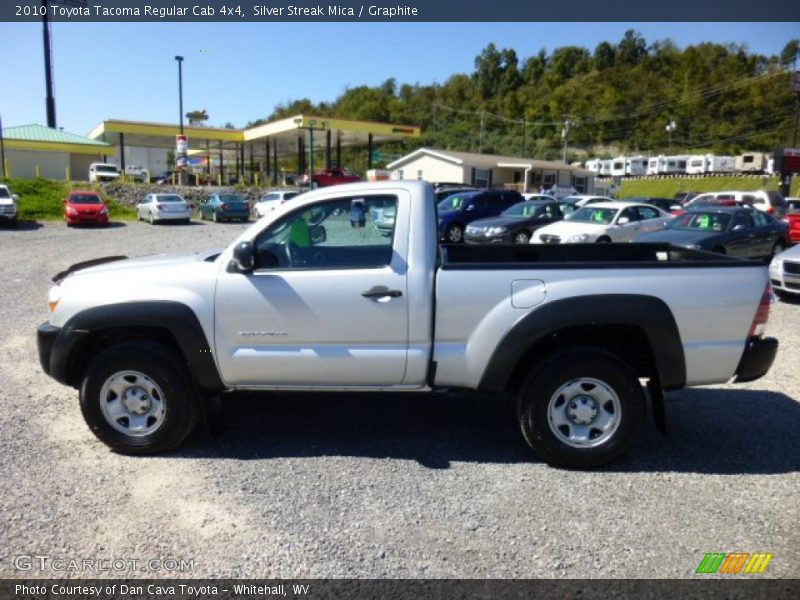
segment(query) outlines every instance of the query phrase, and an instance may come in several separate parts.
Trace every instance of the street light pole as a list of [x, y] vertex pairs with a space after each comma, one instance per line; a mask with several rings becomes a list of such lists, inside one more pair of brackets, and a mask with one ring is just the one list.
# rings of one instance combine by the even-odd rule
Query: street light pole
[[672, 119], [667, 125], [665, 129], [668, 133], [669, 138], [668, 147], [668, 152], [671, 153], [671, 147], [672, 133], [676, 130], [677, 126], [676, 122]]
[[56, 128], [55, 101], [53, 91], [53, 76], [51, 60], [52, 56], [50, 33], [50, 22], [48, 16], [49, 7], [48, 0], [42, 0], [42, 10], [44, 58], [46, 90], [46, 103], [47, 125], [51, 128]]

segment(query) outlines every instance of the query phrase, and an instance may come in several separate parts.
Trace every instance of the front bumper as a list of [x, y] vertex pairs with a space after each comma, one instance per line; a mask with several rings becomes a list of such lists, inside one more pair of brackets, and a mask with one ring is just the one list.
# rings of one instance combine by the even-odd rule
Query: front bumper
[[73, 329], [63, 329], [46, 322], [37, 327], [37, 346], [40, 363], [44, 372], [51, 377], [62, 384], [77, 387], [78, 383], [71, 374], [69, 361], [80, 344], [84, 341], [88, 331]]
[[475, 235], [471, 234], [465, 234], [464, 241], [471, 244], [508, 244], [513, 243], [510, 233], [506, 233], [488, 237], [482, 234]]
[[40, 363], [44, 372], [49, 375], [51, 374], [51, 360], [52, 350], [61, 328], [51, 325], [48, 321], [40, 325], [37, 329], [37, 346]]
[[65, 217], [67, 223], [72, 224], [107, 224], [109, 220], [108, 214], [101, 215], [97, 214], [80, 214], [76, 215], [68, 215]]
[[751, 338], [748, 342], [735, 373], [735, 382], [740, 383], [752, 381], [760, 378], [768, 372], [774, 361], [779, 345], [778, 340], [770, 337], [762, 338]]

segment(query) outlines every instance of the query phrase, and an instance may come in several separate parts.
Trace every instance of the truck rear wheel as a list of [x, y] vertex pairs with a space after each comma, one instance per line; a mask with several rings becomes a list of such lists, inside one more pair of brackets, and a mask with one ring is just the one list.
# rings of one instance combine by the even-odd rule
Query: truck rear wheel
[[132, 455], [151, 454], [170, 450], [180, 445], [195, 427], [199, 414], [197, 398], [181, 360], [168, 346], [148, 341], [130, 341], [111, 346], [96, 356], [89, 364], [80, 389], [80, 404], [85, 421], [96, 436], [114, 451]]
[[577, 348], [553, 356], [529, 377], [522, 387], [518, 401], [518, 417], [523, 435], [529, 446], [546, 462], [551, 465], [578, 468], [596, 467], [620, 457], [631, 445], [643, 426], [645, 414], [645, 403], [642, 387], [635, 374], [626, 363], [614, 355], [599, 349]]

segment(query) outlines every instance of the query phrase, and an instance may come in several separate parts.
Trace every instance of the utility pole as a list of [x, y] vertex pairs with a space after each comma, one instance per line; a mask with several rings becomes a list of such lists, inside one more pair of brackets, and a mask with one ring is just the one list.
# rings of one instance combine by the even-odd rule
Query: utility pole
[[522, 152], [523, 159], [526, 155], [526, 119], [524, 115], [523, 117], [522, 123], [523, 127], [523, 131]]
[[485, 124], [484, 117], [484, 112], [485, 111], [481, 110], [480, 115], [480, 123], [479, 146], [479, 153], [482, 153], [483, 140], [484, 134], [484, 128]]
[[46, 104], [47, 124], [49, 128], [57, 128], [56, 120], [55, 103], [53, 88], [52, 57], [50, 34], [50, 23], [48, 15], [49, 9], [48, 0], [42, 0], [41, 4], [42, 10], [44, 58], [46, 89]]
[[2, 125], [2, 118], [0, 115], [0, 170], [1, 168], [4, 179], [7, 175], [5, 169], [5, 160], [4, 139]]
[[562, 137], [564, 141], [563, 152], [563, 161], [566, 165], [567, 161], [567, 150], [569, 131], [571, 125], [573, 124], [568, 115], [564, 119], [564, 125], [562, 129]]
[[800, 71], [797, 66], [798, 58], [798, 53], [800, 53], [800, 48], [796, 52], [794, 60], [794, 79], [793, 88], [795, 92], [795, 108], [796, 114], [792, 148], [797, 148], [798, 129], [800, 126]]

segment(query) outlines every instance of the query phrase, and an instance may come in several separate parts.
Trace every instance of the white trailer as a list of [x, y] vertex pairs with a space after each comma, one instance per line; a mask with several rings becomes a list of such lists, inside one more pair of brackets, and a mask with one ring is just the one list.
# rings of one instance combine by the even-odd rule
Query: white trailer
[[707, 172], [708, 163], [707, 157], [711, 155], [692, 155], [688, 157], [686, 170], [687, 174], [703, 174]]
[[691, 174], [724, 173], [730, 173], [735, 171], [735, 158], [731, 156], [719, 156], [711, 154], [697, 155], [689, 156], [688, 159], [686, 173]]
[[687, 163], [688, 157], [684, 155], [677, 155], [675, 156], [669, 156], [665, 157], [665, 162], [660, 172], [663, 174], [683, 174], [687, 172]]
[[611, 176], [611, 170], [612, 160], [603, 160], [600, 164], [600, 168], [599, 175], [604, 176]]
[[648, 161], [647, 157], [642, 156], [626, 157], [625, 164], [625, 174], [629, 176], [636, 176], [645, 175], [647, 171]]
[[663, 172], [662, 170], [666, 164], [666, 156], [660, 155], [656, 157], [651, 157], [648, 161], [646, 173], [648, 175], [657, 175]]
[[766, 171], [768, 167], [768, 155], [764, 153], [746, 153], [736, 157], [735, 166], [736, 171], [744, 173], [761, 173]]
[[596, 174], [600, 174], [602, 159], [590, 159], [592, 160], [587, 160], [585, 166], [586, 170], [590, 171]]
[[610, 171], [610, 175], [614, 177], [621, 177], [626, 175], [626, 156], [621, 156], [611, 160]]

